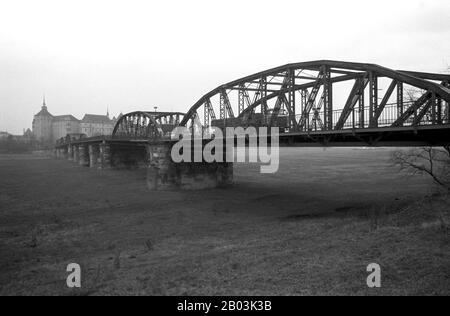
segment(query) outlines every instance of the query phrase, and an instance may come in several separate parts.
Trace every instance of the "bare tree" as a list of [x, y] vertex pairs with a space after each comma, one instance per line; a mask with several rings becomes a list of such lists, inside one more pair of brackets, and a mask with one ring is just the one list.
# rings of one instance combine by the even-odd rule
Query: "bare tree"
[[408, 151], [397, 151], [393, 153], [392, 159], [395, 165], [398, 165], [401, 169], [411, 173], [412, 174], [424, 174], [430, 176], [436, 184], [450, 193], [450, 146], [446, 146], [444, 149], [429, 147], [418, 148]]
[[399, 165], [401, 169], [411, 173], [412, 174], [424, 174], [430, 176], [437, 185], [444, 191], [443, 194], [434, 195], [425, 200], [428, 206], [432, 212], [436, 212], [442, 228], [448, 231], [449, 227], [448, 220], [448, 216], [450, 208], [450, 154], [450, 146], [446, 146], [444, 149], [429, 147], [419, 148], [408, 151], [398, 151], [393, 153], [393, 160], [395, 164]]
[[[445, 189], [450, 193], [450, 146], [444, 146], [443, 149], [428, 147], [414, 149], [407, 152], [403, 151], [398, 151], [393, 153], [393, 162], [402, 169], [414, 174], [425, 174], [430, 176], [436, 184]], [[409, 102], [414, 103], [424, 94], [424, 90], [413, 87], [408, 88], [410, 89], [405, 89], [405, 99]], [[447, 65], [446, 71], [450, 73], [450, 65]]]
[[[426, 175], [432, 178], [435, 183], [444, 191], [443, 194], [431, 197], [427, 203], [430, 208], [438, 213], [439, 219], [441, 223], [441, 227], [447, 230], [449, 227], [447, 219], [450, 203], [450, 146], [445, 146], [442, 148], [426, 147], [413, 149], [408, 151], [395, 151], [392, 156], [392, 161], [403, 170], [412, 174], [417, 174]], [[405, 99], [409, 102], [413, 103], [417, 101], [424, 92], [424, 91], [413, 87], [405, 90]], [[446, 71], [450, 73], [450, 66], [448, 66]]]
[[405, 89], [405, 101], [409, 103], [413, 103], [417, 101], [425, 92], [425, 90], [413, 87], [408, 87], [410, 88]]

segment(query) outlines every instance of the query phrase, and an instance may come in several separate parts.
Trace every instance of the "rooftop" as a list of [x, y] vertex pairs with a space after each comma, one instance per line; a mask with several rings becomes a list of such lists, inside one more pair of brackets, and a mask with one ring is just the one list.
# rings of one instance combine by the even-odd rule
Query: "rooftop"
[[72, 115], [61, 115], [59, 116], [54, 116], [54, 120], [65, 121], [80, 121]]
[[91, 123], [108, 124], [112, 123], [112, 120], [106, 115], [100, 115], [86, 114], [81, 121], [83, 123]]
[[43, 105], [40, 112], [35, 115], [36, 116], [40, 116], [53, 117], [53, 115], [51, 115], [48, 111], [47, 106]]

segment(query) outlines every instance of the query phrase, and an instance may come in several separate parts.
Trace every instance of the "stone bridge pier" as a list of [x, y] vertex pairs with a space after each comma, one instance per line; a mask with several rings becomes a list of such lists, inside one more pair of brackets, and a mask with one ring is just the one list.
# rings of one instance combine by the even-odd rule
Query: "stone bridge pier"
[[200, 162], [187, 162], [175, 163], [172, 159], [171, 153], [174, 142], [154, 142], [148, 143], [144, 142], [138, 143], [116, 143], [105, 141], [102, 142], [71, 144], [55, 150], [55, 154], [57, 158], [65, 158], [81, 166], [86, 167], [102, 169], [111, 169], [136, 168], [146, 172], [148, 189], [152, 191], [163, 190], [196, 190], [219, 187], [229, 185], [233, 183], [233, 163], [221, 162], [208, 163], [203, 160]]
[[78, 150], [79, 158], [78, 162], [80, 166], [89, 166], [89, 155], [88, 146], [87, 144], [83, 144], [78, 146]]
[[90, 168], [98, 168], [101, 163], [101, 161], [99, 161], [100, 157], [100, 145], [96, 144], [91, 144], [89, 145], [88, 146], [88, 151], [89, 163], [88, 163]]
[[110, 156], [111, 164], [113, 168], [120, 169], [139, 169], [146, 168], [147, 164], [147, 155], [146, 148], [145, 144], [121, 143], [111, 144], [110, 151]]
[[72, 148], [73, 156], [73, 160], [75, 163], [79, 163], [79, 146], [77, 145], [73, 145]]
[[197, 190], [227, 186], [233, 184], [233, 163], [221, 162], [215, 162], [209, 163], [204, 161], [200, 162], [186, 162], [176, 163], [172, 161], [171, 152], [173, 143], [169, 142], [162, 142], [158, 144], [149, 144], [147, 147], [148, 158], [147, 173], [147, 183], [149, 190], [153, 191], [160, 190]]
[[81, 166], [95, 168], [103, 169], [107, 169], [111, 167], [111, 147], [109, 143], [104, 142], [100, 143], [69, 144], [65, 146], [56, 149], [55, 154], [56, 158], [63, 158], [72, 161]]
[[68, 155], [67, 148], [65, 147], [61, 148], [59, 148], [55, 149], [54, 153], [56, 158], [59, 159], [67, 159]]
[[69, 161], [73, 161], [73, 148], [70, 144], [67, 146], [67, 150], [68, 154], [67, 158]]
[[99, 156], [98, 160], [100, 169], [109, 169], [112, 167], [111, 158], [111, 146], [108, 142], [103, 142], [99, 144]]

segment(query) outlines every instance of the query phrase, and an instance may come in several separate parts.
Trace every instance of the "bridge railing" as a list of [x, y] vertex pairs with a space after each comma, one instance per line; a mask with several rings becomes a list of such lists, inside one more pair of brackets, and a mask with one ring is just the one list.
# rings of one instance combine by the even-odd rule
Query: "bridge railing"
[[[379, 116], [377, 120], [374, 120], [374, 123], [370, 124], [370, 107], [365, 107], [362, 109], [356, 107], [352, 110], [344, 124], [342, 125], [342, 129], [356, 129], [374, 127], [390, 127], [396, 122], [403, 112], [410, 107], [413, 103], [404, 103], [403, 109], [399, 108], [396, 103], [394, 104], [391, 103], [386, 106]], [[448, 109], [442, 109], [441, 115], [433, 115], [431, 108], [415, 125], [414, 123], [416, 116], [412, 115], [400, 125], [405, 126], [411, 126], [416, 125], [420, 126], [435, 125], [449, 124]], [[306, 121], [306, 125], [301, 130], [308, 131], [328, 130], [324, 126], [324, 112], [320, 111], [316, 112], [312, 111], [309, 115]], [[332, 121], [333, 130], [336, 129], [336, 125], [341, 117], [343, 110], [334, 110], [332, 114], [333, 122]], [[302, 115], [296, 115], [296, 120], [299, 121]]]

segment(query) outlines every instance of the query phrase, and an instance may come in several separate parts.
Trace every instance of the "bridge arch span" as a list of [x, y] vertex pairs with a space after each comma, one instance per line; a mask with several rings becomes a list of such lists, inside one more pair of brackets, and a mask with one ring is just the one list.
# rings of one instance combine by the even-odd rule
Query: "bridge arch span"
[[123, 115], [117, 122], [112, 134], [113, 138], [145, 139], [159, 139], [170, 136], [171, 131], [177, 126], [179, 125], [185, 114], [180, 112], [149, 112], [137, 111]]
[[[222, 85], [202, 96], [188, 111], [179, 125], [186, 126], [192, 124], [195, 119], [201, 118], [203, 126], [231, 126], [235, 125], [244, 126], [248, 125], [277, 126], [293, 131], [328, 130], [339, 130], [347, 128], [363, 128], [387, 126], [393, 127], [409, 125], [422, 125], [441, 124], [449, 119], [448, 109], [450, 101], [450, 75], [394, 70], [374, 64], [322, 60], [309, 62], [289, 64], [263, 71]], [[415, 92], [415, 96], [408, 95], [410, 90]]]

